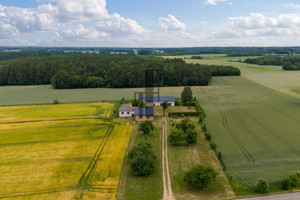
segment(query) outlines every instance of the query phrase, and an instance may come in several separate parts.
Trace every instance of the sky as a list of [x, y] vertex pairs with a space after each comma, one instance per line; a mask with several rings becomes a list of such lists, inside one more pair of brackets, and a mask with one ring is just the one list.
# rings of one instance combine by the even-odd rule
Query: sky
[[195, 47], [218, 46], [300, 46], [300, 0], [179, 0], [0, 0], [0, 46], [38, 46], [61, 47]]

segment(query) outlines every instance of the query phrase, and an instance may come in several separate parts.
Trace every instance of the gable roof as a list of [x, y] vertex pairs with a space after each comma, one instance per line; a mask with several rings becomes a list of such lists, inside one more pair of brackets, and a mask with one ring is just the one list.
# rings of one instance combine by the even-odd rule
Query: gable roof
[[163, 101], [171, 102], [175, 102], [175, 97], [173, 96], [148, 96], [150, 97], [146, 96], [148, 97], [139, 97], [139, 101], [145, 100], [143, 101], [148, 102], [165, 102]]
[[119, 109], [119, 111], [124, 112], [133, 111], [132, 104], [130, 103], [128, 104], [123, 104]]
[[155, 114], [155, 109], [153, 108], [135, 108], [134, 111], [134, 115], [137, 116], [154, 116]]

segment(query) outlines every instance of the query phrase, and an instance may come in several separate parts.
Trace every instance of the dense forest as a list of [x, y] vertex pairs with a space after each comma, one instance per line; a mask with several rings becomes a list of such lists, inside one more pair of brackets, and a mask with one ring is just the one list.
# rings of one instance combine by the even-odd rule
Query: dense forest
[[212, 76], [238, 76], [242, 73], [241, 72], [238, 68], [230, 66], [216, 65], [210, 65], [208, 66], [210, 70]]
[[300, 70], [300, 55], [295, 55], [293, 56], [268, 56], [256, 58], [249, 58], [245, 60], [246, 63], [262, 65], [272, 65], [283, 66], [281, 67], [285, 70]]
[[30, 57], [1, 61], [0, 64], [0, 85], [29, 85], [50, 84], [52, 79], [52, 85], [56, 88], [71, 88], [94, 87], [109, 87], [113, 88], [136, 87], [145, 87], [145, 69], [151, 69], [164, 71], [164, 78], [158, 85], [165, 86], [196, 85], [207, 85], [211, 79], [211, 73], [208, 67], [186, 63], [181, 59], [165, 59], [157, 57], [121, 55], [57, 55], [37, 57]]

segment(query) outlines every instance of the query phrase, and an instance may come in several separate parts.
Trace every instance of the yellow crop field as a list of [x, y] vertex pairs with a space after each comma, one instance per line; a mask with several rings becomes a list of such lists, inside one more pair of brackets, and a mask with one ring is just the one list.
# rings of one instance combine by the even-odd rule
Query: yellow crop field
[[[104, 115], [109, 116], [114, 104], [104, 103], [89, 103], [87, 104], [74, 104], [50, 105], [36, 106], [0, 107], [1, 118], [5, 120], [0, 122], [0, 198], [11, 199], [72, 199], [80, 197], [82, 199], [91, 199], [98, 198], [115, 199], [117, 187], [126, 151], [131, 134], [132, 126], [128, 124], [120, 123], [113, 123], [107, 120], [97, 118], [93, 119], [89, 118], [94, 115]], [[57, 113], [53, 106], [58, 106]], [[73, 108], [78, 110], [78, 116]], [[48, 117], [43, 111], [50, 114]], [[27, 115], [22, 112], [31, 113]], [[96, 107], [101, 108], [98, 111]], [[47, 121], [44, 119], [52, 119]]]
[[32, 121], [41, 120], [64, 119], [70, 118], [105, 117], [109, 117], [115, 105], [110, 103], [104, 102], [100, 103], [87, 103], [65, 104], [39, 105], [29, 106], [22, 106], [4, 107], [0, 107], [0, 115], [1, 123], [6, 122]]

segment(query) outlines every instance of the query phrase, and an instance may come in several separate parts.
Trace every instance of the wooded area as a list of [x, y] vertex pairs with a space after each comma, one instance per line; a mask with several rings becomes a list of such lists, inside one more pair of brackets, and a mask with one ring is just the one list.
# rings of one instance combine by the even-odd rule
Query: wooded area
[[245, 60], [246, 63], [262, 65], [272, 65], [283, 66], [281, 67], [285, 70], [300, 70], [300, 55], [295, 55], [293, 56], [268, 56], [256, 58], [249, 58]]
[[145, 70], [150, 69], [164, 71], [164, 77], [159, 84], [162, 86], [199, 85], [207, 85], [211, 79], [211, 74], [209, 68], [205, 66], [190, 64], [185, 63], [182, 59], [165, 59], [157, 57], [134, 56], [124, 55], [58, 55], [38, 57], [19, 58], [0, 62], [0, 85], [31, 85], [50, 84], [52, 78], [52, 83], [55, 88], [72, 88], [95, 87], [125, 88], [132, 87], [145, 87]]

